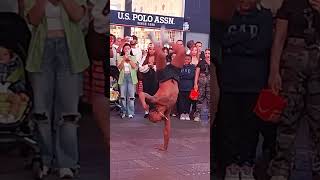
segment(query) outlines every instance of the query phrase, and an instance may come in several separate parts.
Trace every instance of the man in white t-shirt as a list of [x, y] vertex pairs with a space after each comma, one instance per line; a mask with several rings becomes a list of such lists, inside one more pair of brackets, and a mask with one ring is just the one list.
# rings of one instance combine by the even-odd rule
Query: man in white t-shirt
[[130, 41], [131, 49], [133, 54], [136, 58], [136, 59], [138, 62], [139, 67], [143, 64], [142, 51], [139, 47], [137, 47], [138, 38], [134, 35], [130, 36], [133, 38]]

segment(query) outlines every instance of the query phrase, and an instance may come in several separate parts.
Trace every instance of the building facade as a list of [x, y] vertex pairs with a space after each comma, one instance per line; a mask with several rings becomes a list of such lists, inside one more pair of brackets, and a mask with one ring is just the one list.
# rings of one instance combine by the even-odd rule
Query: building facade
[[136, 35], [139, 39], [138, 44], [140, 48], [145, 49], [150, 41], [147, 36], [150, 31], [154, 31], [158, 39], [161, 25], [165, 25], [166, 29], [166, 34], [171, 42], [175, 42], [178, 40], [183, 40], [186, 42], [191, 39], [203, 42], [203, 47], [208, 47], [210, 28], [209, 16], [210, 8], [210, 0], [165, 0], [167, 1], [159, 0], [110, 0], [110, 7], [111, 13], [110, 20], [111, 25], [110, 28], [110, 33], [114, 34], [117, 37], [123, 37], [132, 35]]

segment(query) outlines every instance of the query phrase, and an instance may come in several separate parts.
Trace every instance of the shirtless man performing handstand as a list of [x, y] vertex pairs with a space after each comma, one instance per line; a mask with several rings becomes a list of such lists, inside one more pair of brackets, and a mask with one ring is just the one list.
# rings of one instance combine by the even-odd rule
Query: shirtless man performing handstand
[[[178, 87], [180, 70], [183, 66], [185, 57], [185, 51], [184, 47], [176, 44], [172, 44], [173, 49], [176, 54], [175, 58], [172, 60], [170, 65], [166, 65], [166, 55], [162, 52], [161, 43], [160, 44], [154, 41], [154, 37], [152, 35], [150, 39], [151, 39], [155, 45], [155, 57], [157, 72], [157, 76], [159, 83], [159, 88], [155, 95], [153, 96], [143, 92], [138, 93], [141, 103], [145, 110], [149, 111], [148, 119], [152, 122], [156, 123], [164, 120], [165, 126], [163, 131], [164, 137], [164, 144], [157, 148], [158, 150], [165, 151], [167, 150], [169, 141], [170, 133], [170, 113], [172, 108], [176, 103], [178, 97], [179, 91]], [[162, 36], [162, 41], [165, 42], [165, 41]]]

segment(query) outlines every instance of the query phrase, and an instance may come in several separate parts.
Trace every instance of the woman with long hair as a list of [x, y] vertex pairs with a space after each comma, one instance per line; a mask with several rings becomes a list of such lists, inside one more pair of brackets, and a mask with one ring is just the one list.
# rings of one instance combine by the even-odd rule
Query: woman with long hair
[[[191, 64], [195, 65], [196, 66], [197, 66], [200, 60], [199, 57], [198, 49], [194, 44], [190, 49], [191, 60]], [[198, 118], [196, 113], [195, 113], [197, 110], [197, 100], [192, 100], [192, 110], [191, 114], [193, 118], [193, 120], [197, 122], [200, 121], [199, 116]]]
[[200, 60], [201, 60], [199, 56], [199, 52], [197, 51], [199, 51], [197, 47], [198, 46], [192, 46], [191, 49], [190, 56], [191, 54], [192, 60], [191, 64], [195, 64], [193, 65], [197, 66]]
[[136, 85], [138, 82], [137, 74], [138, 64], [131, 50], [131, 45], [127, 42], [122, 48], [122, 50], [118, 59], [118, 67], [120, 71], [118, 83], [120, 86], [120, 98], [122, 105], [122, 111], [121, 118], [128, 116], [129, 118], [133, 118], [135, 114], [135, 97]]
[[200, 121], [200, 114], [203, 109], [206, 108], [208, 109], [211, 106], [209, 105], [210, 99], [210, 49], [206, 49], [205, 52], [205, 59], [200, 60], [196, 68], [195, 76], [194, 87], [195, 90], [199, 90], [199, 95], [200, 93], [196, 106], [196, 110], [195, 114], [194, 121]]
[[[156, 92], [158, 88], [158, 83], [156, 75], [156, 69], [155, 54], [155, 50], [154, 46], [149, 46], [146, 58], [143, 64], [142, 65], [139, 69], [143, 86], [143, 92], [145, 92], [153, 96]], [[148, 111], [145, 111], [145, 118], [147, 118], [149, 113]]]

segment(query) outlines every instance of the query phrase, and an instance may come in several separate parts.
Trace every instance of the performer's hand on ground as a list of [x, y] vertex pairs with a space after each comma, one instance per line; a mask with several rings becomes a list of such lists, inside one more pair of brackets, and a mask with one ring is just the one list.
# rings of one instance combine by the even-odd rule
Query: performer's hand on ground
[[166, 149], [163, 144], [159, 144], [161, 145], [156, 145], [155, 149], [159, 150], [160, 151], [167, 151], [167, 147]]

